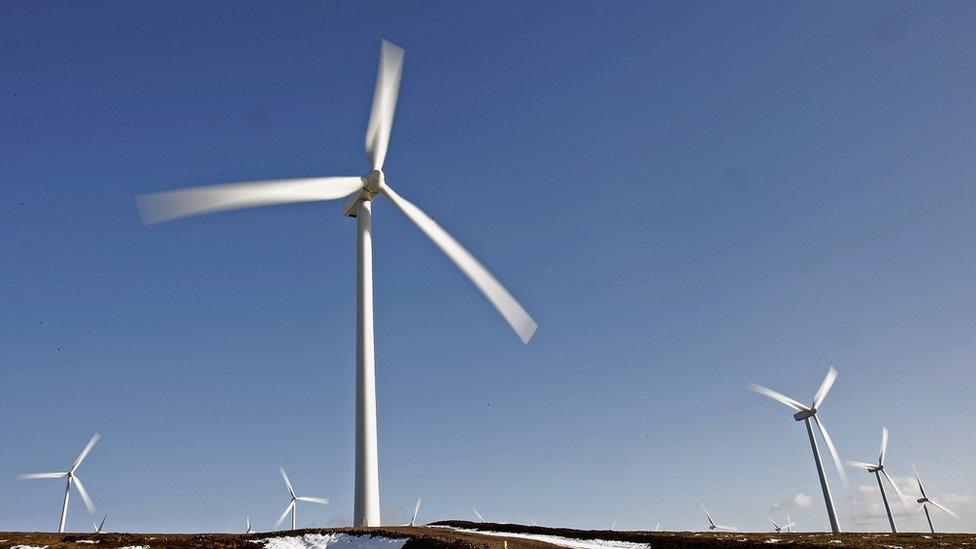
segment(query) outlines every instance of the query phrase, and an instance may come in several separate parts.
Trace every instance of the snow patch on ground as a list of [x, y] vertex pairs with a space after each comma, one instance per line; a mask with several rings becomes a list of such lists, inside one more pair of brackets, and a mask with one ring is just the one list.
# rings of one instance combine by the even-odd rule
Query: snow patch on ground
[[40, 546], [20, 545], [16, 545], [11, 547], [11, 549], [45, 549], [47, 548], [46, 544], [45, 546]]
[[128, 546], [122, 547], [119, 549], [150, 549], [148, 545], [143, 545], [139, 546]]
[[652, 545], [640, 543], [611, 540], [589, 539], [585, 540], [551, 535], [515, 533], [453, 528], [451, 528], [457, 531], [490, 536], [511, 537], [535, 540], [573, 549], [649, 549]]
[[78, 540], [72, 543], [89, 544], [95, 544], [99, 543], [99, 541], [91, 540]]
[[359, 535], [353, 535], [342, 533], [334, 534], [306, 534], [302, 536], [289, 536], [252, 540], [255, 543], [264, 543], [265, 549], [323, 549], [327, 548], [334, 549], [401, 549], [409, 538], [391, 538], [379, 536]]

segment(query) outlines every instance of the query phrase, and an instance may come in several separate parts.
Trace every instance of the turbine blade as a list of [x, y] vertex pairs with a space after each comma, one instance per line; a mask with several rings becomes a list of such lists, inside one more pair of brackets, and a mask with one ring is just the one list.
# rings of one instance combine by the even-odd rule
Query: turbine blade
[[901, 501], [903, 505], [907, 506], [907, 502], [906, 498], [898, 486], [894, 482], [888, 474], [885, 469], [881, 469], [882, 474], [895, 491]]
[[363, 188], [361, 177], [321, 177], [240, 182], [180, 189], [138, 196], [136, 201], [140, 216], [145, 225], [191, 216], [230, 210], [270, 205], [340, 199]]
[[780, 526], [772, 519], [768, 516], [766, 516], [767, 520], [777, 529], [780, 529]]
[[410, 526], [414, 526], [416, 521], [421, 503], [421, 500], [422, 499], [418, 498], [412, 518], [410, 522]]
[[292, 498], [295, 499], [296, 495], [291, 483], [284, 469], [279, 466], [279, 470], [283, 478], [286, 485], [288, 491]]
[[384, 164], [390, 138], [396, 107], [403, 66], [404, 50], [398, 46], [383, 39], [381, 45], [381, 53], [370, 118], [368, 123], [365, 144], [366, 150], [372, 170], [381, 170]]
[[883, 465], [886, 454], [887, 444], [888, 446], [889, 433], [887, 428], [883, 427], [881, 447], [879, 455], [879, 465]]
[[90, 514], [94, 514], [96, 512], [95, 507], [85, 488], [83, 484], [78, 476], [73, 476], [72, 479], [75, 486]]
[[68, 476], [69, 472], [54, 472], [50, 473], [45, 473], [23, 474], [17, 477], [22, 480], [31, 479], [63, 478]]
[[719, 525], [714, 526], [718, 529], [728, 531], [737, 531], [737, 528], [735, 527]]
[[769, 388], [753, 383], [749, 383], [747, 386], [749, 390], [768, 397], [781, 403], [797, 411], [805, 411], [810, 409], [806, 406], [795, 400]]
[[105, 522], [107, 518], [107, 513], [103, 518], [98, 526], [97, 532], [101, 533]]
[[704, 512], [705, 513], [709, 523], [713, 526], [716, 526], [713, 520], [707, 510], [703, 504], [699, 503], [699, 504], [701, 508]]
[[389, 187], [384, 185], [380, 190], [400, 211], [418, 226], [456, 265], [488, 299], [518, 335], [524, 343], [528, 343], [537, 329], [537, 324], [519, 303], [488, 270], [440, 226], [416, 206], [399, 195]]
[[819, 418], [819, 414], [813, 416], [814, 419], [822, 435], [834, 462], [836, 468], [843, 484], [846, 488], [848, 485], [848, 481], [846, 473], [844, 469], [842, 461], [825, 427]]
[[928, 500], [928, 503], [932, 504], [933, 506], [937, 507], [945, 512], [954, 518], [958, 518], [957, 514], [948, 508], [932, 500]]
[[837, 371], [832, 367], [831, 367], [821, 385], [818, 389], [813, 400], [813, 407], [818, 408], [826, 396], [837, 377]]
[[309, 497], [297, 497], [296, 500], [325, 505], [329, 505], [329, 501], [328, 499]]
[[867, 470], [878, 467], [876, 466], [878, 465], [869, 463], [857, 461], [847, 460], [848, 464], [854, 467], [861, 468]]
[[292, 500], [286, 507], [282, 514], [276, 522], [274, 527], [278, 527], [285, 519], [292, 508], [296, 504], [296, 500]]
[[90, 452], [95, 444], [97, 443], [100, 438], [100, 434], [96, 433], [93, 436], [79, 455], [74, 462], [72, 466], [69, 470], [70, 473], [73, 473], [80, 465]]
[[487, 522], [484, 518], [476, 509], [472, 507], [472, 510], [477, 517], [481, 520], [482, 523], [486, 523]]
[[914, 463], [912, 461], [911, 465], [920, 491], [923, 498], [927, 497], [924, 491], [924, 489], [919, 477], [917, 470]]

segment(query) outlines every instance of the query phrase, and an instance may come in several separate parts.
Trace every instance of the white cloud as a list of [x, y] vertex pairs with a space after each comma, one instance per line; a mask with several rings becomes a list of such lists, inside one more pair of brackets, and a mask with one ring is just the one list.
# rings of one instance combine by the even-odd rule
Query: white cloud
[[801, 492], [797, 494], [791, 499], [775, 503], [770, 509], [777, 510], [794, 509], [812, 507], [812, 498]]

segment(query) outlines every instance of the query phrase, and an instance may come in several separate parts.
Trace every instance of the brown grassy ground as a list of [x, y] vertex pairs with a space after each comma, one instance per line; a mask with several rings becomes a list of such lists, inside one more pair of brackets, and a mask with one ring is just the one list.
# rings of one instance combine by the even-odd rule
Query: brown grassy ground
[[[842, 548], [865, 548], [876, 549], [948, 547], [955, 548], [971, 547], [976, 548], [976, 534], [932, 534], [910, 533], [891, 534], [877, 533], [845, 533], [836, 535], [828, 533], [718, 533], [690, 532], [596, 531], [550, 528], [509, 524], [498, 524], [461, 521], [444, 521], [433, 524], [459, 528], [503, 532], [551, 535], [579, 539], [591, 539], [614, 540], [649, 544], [655, 549], [683, 549], [697, 547], [707, 548], [748, 547], [765, 547], [787, 545], [794, 549], [835, 547]], [[774, 544], [769, 540], [779, 540]]]
[[[0, 549], [7, 549], [20, 544], [51, 549], [115, 549], [128, 546], [148, 546], [152, 549], [239, 549], [260, 549], [261, 545], [252, 542], [264, 538], [311, 533], [332, 533], [339, 532], [409, 539], [404, 549], [553, 549], [553, 545], [538, 541], [511, 537], [489, 536], [435, 527], [382, 527], [366, 529], [345, 528], [333, 529], [308, 529], [289, 532], [266, 532], [248, 535], [238, 534], [138, 534], [116, 533], [97, 534], [79, 533], [60, 534], [48, 533], [0, 533]], [[770, 539], [776, 539], [775, 545], [788, 545], [792, 548], [925, 548], [930, 547], [949, 548], [976, 547], [976, 534], [898, 534], [852, 533], [836, 535], [823, 533], [766, 534], [744, 533], [652, 532], [594, 531], [548, 528], [507, 524], [477, 523], [462, 521], [448, 521], [434, 524], [467, 529], [479, 529], [487, 531], [552, 535], [578, 539], [599, 539], [646, 543], [657, 549], [771, 547]], [[98, 545], [76, 543], [81, 540], [99, 541]]]

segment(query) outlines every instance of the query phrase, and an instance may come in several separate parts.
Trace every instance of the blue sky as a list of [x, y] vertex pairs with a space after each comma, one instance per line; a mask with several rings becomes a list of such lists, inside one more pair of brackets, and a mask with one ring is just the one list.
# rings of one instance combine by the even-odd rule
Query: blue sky
[[[0, 7], [0, 182], [0, 380], [0, 530], [54, 529], [62, 490], [59, 481], [17, 481], [16, 474], [65, 468], [94, 431], [104, 437], [78, 472], [114, 531], [236, 531], [249, 514], [258, 529], [269, 529], [288, 500], [275, 467], [284, 466], [301, 493], [332, 499], [332, 507], [300, 509], [300, 525], [341, 524], [351, 516], [353, 491], [355, 226], [334, 202], [231, 212], [144, 228], [132, 200], [139, 193], [233, 180], [364, 173], [363, 143], [381, 37], [405, 47], [407, 59], [386, 170], [391, 185], [434, 217], [488, 266], [527, 307], [541, 327], [526, 347], [455, 267], [386, 201], [374, 206], [377, 360], [382, 504], [388, 520], [404, 520], [417, 497], [424, 497], [421, 519], [471, 518], [474, 505], [490, 520], [586, 527], [697, 529], [705, 523], [696, 503], [705, 502], [720, 523], [761, 530], [771, 506], [804, 493], [813, 506], [789, 510], [802, 530], [827, 528], [806, 435], [785, 408], [744, 389], [753, 380], [807, 402], [831, 364], [841, 372], [822, 414], [844, 458], [870, 461], [884, 424], [892, 430], [889, 469], [904, 478], [915, 460], [931, 493], [958, 507], [960, 521], [935, 514], [936, 527], [976, 531], [976, 444], [970, 423], [974, 386], [976, 294], [976, 132], [976, 4], [960, 2], [912, 3], [347, 3], [249, 4], [13, 2]], [[833, 482], [843, 528], [883, 530], [871, 477], [852, 469], [849, 491]], [[67, 527], [85, 530], [87, 513], [75, 497]], [[923, 527], [918, 516], [900, 519], [904, 529]]]

